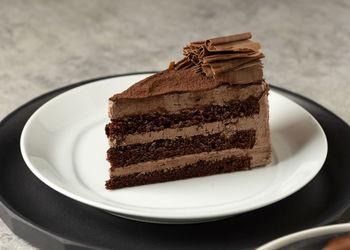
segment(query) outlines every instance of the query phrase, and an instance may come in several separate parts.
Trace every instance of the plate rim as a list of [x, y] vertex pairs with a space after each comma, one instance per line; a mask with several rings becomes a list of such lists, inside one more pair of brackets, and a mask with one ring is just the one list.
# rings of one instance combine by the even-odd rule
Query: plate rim
[[323, 236], [329, 234], [339, 233], [346, 232], [350, 232], [350, 222], [348, 223], [344, 223], [324, 226], [311, 228], [289, 234], [273, 240], [257, 248], [256, 250], [271, 250], [278, 249], [305, 239], [310, 239], [314, 237]]
[[[325, 144], [325, 153], [320, 166], [311, 178], [308, 178], [304, 184], [295, 188], [281, 196], [262, 203], [253, 205], [248, 208], [244, 208], [234, 212], [231, 211], [226, 208], [220, 211], [221, 212], [205, 211], [206, 214], [200, 213], [190, 216], [186, 213], [178, 214], [163, 213], [156, 216], [148, 210], [135, 210], [128, 208], [123, 208], [102, 203], [74, 193], [52, 182], [43, 176], [41, 174], [31, 162], [24, 149], [24, 135], [31, 122], [44, 106], [45, 106], [59, 98], [64, 94], [79, 87], [82, 87], [89, 83], [99, 82], [103, 80], [116, 78], [125, 76], [129, 76], [145, 74], [152, 74], [155, 72], [140, 72], [138, 73], [133, 73], [107, 76], [84, 81], [61, 88], [62, 89], [67, 88], [67, 90], [57, 95], [46, 102], [33, 112], [23, 127], [20, 138], [20, 150], [23, 158], [27, 166], [34, 175], [48, 186], [58, 192], [70, 198], [87, 205], [100, 209], [111, 212], [117, 215], [131, 219], [142, 221], [157, 223], [175, 223], [177, 224], [202, 222], [216, 220], [251, 211], [270, 205], [288, 197], [289, 196], [298, 191], [310, 182], [319, 172], [322, 168], [328, 155], [328, 142], [327, 137], [322, 127], [314, 116], [303, 107], [297, 103], [279, 93], [278, 94], [279, 88], [272, 85], [270, 85], [274, 93], [281, 97], [286, 99], [299, 107], [305, 115], [309, 116], [314, 124], [318, 127], [322, 134], [322, 139]], [[54, 90], [43, 95], [44, 96], [56, 91], [58, 90]], [[224, 205], [217, 205], [216, 208], [222, 208]], [[282, 91], [286, 91], [283, 88]]]

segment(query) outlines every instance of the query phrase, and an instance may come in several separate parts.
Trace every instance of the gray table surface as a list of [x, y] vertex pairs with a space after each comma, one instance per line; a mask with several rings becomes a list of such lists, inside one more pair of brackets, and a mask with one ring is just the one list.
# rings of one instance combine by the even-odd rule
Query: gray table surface
[[[264, 73], [268, 82], [308, 97], [335, 113], [349, 124], [350, 120], [350, 1], [345, 0], [329, 1], [215, 1], [129, 1], [96, 0], [52, 1], [40, 0], [24, 1], [0, 0], [0, 119], [29, 100], [48, 91], [79, 81], [106, 75], [142, 71], [160, 70], [166, 68], [170, 61], [182, 59], [182, 47], [189, 42], [218, 36], [251, 31], [255, 40], [261, 42], [266, 59]], [[35, 249], [12, 233], [0, 219], [0, 249]]]

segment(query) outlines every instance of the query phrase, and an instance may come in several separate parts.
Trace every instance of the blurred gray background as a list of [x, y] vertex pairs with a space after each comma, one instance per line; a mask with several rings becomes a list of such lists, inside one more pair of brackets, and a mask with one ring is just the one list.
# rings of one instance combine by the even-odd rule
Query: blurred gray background
[[[333, 112], [350, 124], [350, 1], [345, 0], [329, 1], [252, 1], [227, 1], [223, 0], [209, 1], [187, 1], [183, 0], [147, 1], [77, 0], [69, 1], [37, 0], [27, 1], [0, 0], [0, 120], [15, 109], [33, 98], [46, 92], [79, 81], [107, 75], [143, 71], [155, 71], [167, 68], [169, 61], [182, 59], [182, 47], [191, 41], [250, 31], [253, 35], [253, 40], [261, 42], [264, 54], [265, 78], [271, 84], [282, 87], [312, 99]], [[0, 219], [0, 249], [32, 249], [29, 245], [11, 233]]]

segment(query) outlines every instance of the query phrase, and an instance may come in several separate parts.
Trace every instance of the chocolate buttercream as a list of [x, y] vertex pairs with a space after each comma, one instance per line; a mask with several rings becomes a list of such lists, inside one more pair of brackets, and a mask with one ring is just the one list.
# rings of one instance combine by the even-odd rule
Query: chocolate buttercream
[[259, 50], [261, 46], [259, 43], [251, 41], [251, 33], [244, 33], [236, 35], [216, 38], [191, 43], [184, 48], [184, 58], [175, 64], [172, 61], [167, 69], [138, 82], [125, 91], [110, 98], [111, 101], [116, 102], [121, 99], [137, 99], [144, 98], [172, 93], [185, 92], [189, 92], [212, 89], [224, 84], [228, 84], [237, 85], [262, 82], [263, 76], [261, 59], [265, 56]]

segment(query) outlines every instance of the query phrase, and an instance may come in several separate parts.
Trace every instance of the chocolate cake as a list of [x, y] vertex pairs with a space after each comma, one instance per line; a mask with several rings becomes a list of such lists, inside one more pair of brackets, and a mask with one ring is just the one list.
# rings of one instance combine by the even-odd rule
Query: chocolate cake
[[218, 174], [250, 169], [254, 167], [266, 165], [271, 161], [271, 143], [269, 125], [268, 92], [269, 88], [263, 77], [263, 66], [261, 60], [264, 56], [260, 51], [260, 44], [250, 40], [251, 33], [234, 35], [190, 43], [183, 49], [184, 58], [177, 63], [171, 62], [169, 68], [136, 83], [124, 92], [115, 95], [109, 99], [109, 116], [111, 120], [105, 130], [111, 147], [107, 152], [107, 159], [110, 163], [110, 178], [106, 183], [106, 189], [113, 189]]

